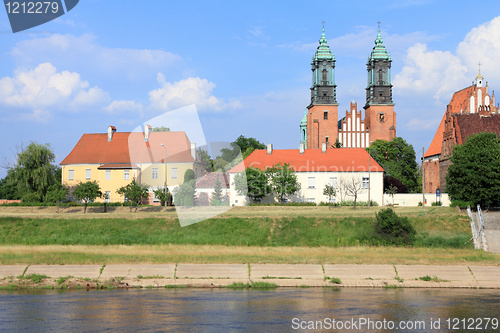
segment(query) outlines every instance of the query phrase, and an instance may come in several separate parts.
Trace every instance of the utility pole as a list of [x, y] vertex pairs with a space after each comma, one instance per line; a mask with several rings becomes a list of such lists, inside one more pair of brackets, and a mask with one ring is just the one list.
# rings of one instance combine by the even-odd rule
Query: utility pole
[[167, 149], [163, 143], [161, 143], [162, 148], [163, 147], [165, 151], [164, 168], [164, 173], [165, 187], [164, 191], [165, 197], [165, 207], [169, 206], [168, 205], [167, 191], [168, 191], [167, 182]]
[[423, 147], [422, 152], [422, 172], [422, 195], [423, 197], [422, 202], [423, 212], [425, 212], [425, 180], [424, 163], [424, 151], [425, 147]]
[[370, 197], [371, 181], [371, 157], [370, 153], [368, 154], [369, 158], [369, 165], [368, 174], [369, 178], [368, 185], [368, 207], [370, 207]]

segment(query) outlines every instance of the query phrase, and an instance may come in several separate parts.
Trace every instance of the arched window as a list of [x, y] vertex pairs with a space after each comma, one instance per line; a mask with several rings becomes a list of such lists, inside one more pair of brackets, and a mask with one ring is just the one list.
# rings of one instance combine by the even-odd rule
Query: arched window
[[383, 84], [384, 83], [383, 76], [383, 70], [381, 69], [380, 68], [378, 72], [379, 76], [379, 84]]
[[327, 76], [327, 70], [325, 69], [323, 69], [322, 74], [322, 81], [324, 81], [324, 82], [328, 81]]

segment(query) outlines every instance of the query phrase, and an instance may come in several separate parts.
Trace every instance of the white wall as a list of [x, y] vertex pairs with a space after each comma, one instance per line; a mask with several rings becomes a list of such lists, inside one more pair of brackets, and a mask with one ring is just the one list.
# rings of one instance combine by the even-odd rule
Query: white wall
[[[394, 195], [394, 204], [401, 206], [418, 206], [418, 202], [422, 202], [422, 194], [404, 193], [399, 193]], [[425, 198], [427, 202], [426, 205], [431, 206], [432, 202], [436, 202], [436, 193], [426, 193]], [[447, 193], [441, 193], [441, 201], [443, 206], [450, 206], [451, 201], [450, 201]], [[392, 196], [385, 193], [384, 198], [384, 205], [392, 205]]]
[[[380, 205], [383, 204], [383, 172], [371, 172], [369, 176], [367, 172], [297, 172], [298, 181], [301, 185], [301, 189], [296, 195], [289, 197], [289, 201], [302, 202], [314, 202], [318, 204], [321, 202], [327, 202], [328, 198], [323, 193], [323, 189], [327, 183], [328, 185], [331, 177], [337, 178], [337, 186], [343, 180], [347, 181], [353, 178], [362, 181], [363, 177], [370, 177], [371, 181], [370, 195], [370, 199]], [[249, 204], [248, 198], [238, 195], [234, 187], [234, 181], [235, 173], [230, 173], [230, 180], [231, 205], [239, 206]], [[357, 201], [368, 201], [368, 189], [363, 189], [358, 195]], [[314, 177], [314, 187], [309, 189], [309, 177]], [[274, 197], [266, 197], [261, 202], [274, 202]], [[342, 199], [346, 201], [355, 199], [350, 196], [346, 196]], [[341, 197], [337, 191], [336, 202], [341, 202]]]

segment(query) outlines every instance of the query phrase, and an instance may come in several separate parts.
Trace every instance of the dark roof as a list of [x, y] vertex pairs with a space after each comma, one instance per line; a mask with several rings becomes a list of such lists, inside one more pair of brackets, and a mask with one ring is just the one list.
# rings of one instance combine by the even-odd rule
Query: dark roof
[[214, 188], [216, 179], [218, 178], [221, 183], [222, 188], [229, 188], [229, 177], [227, 173], [217, 172], [211, 172], [213, 173], [208, 173], [203, 176], [196, 184], [197, 189], [198, 188]]

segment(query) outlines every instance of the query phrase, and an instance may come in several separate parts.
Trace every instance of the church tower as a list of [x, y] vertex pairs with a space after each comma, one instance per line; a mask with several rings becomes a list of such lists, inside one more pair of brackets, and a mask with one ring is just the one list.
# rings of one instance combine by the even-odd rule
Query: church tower
[[396, 136], [396, 115], [394, 111], [394, 103], [392, 99], [391, 68], [392, 61], [390, 55], [384, 46], [379, 27], [375, 45], [367, 62], [368, 80], [366, 91], [365, 118], [365, 122], [366, 128], [369, 132], [370, 142], [380, 139], [385, 140], [390, 140]]
[[311, 98], [311, 102], [307, 109], [307, 123], [305, 132], [300, 131], [305, 134], [307, 138], [307, 148], [321, 148], [324, 142], [328, 148], [336, 141], [338, 134], [338, 104], [336, 98], [335, 72], [335, 58], [328, 45], [323, 28], [322, 34], [316, 51], [311, 63], [312, 77]]

